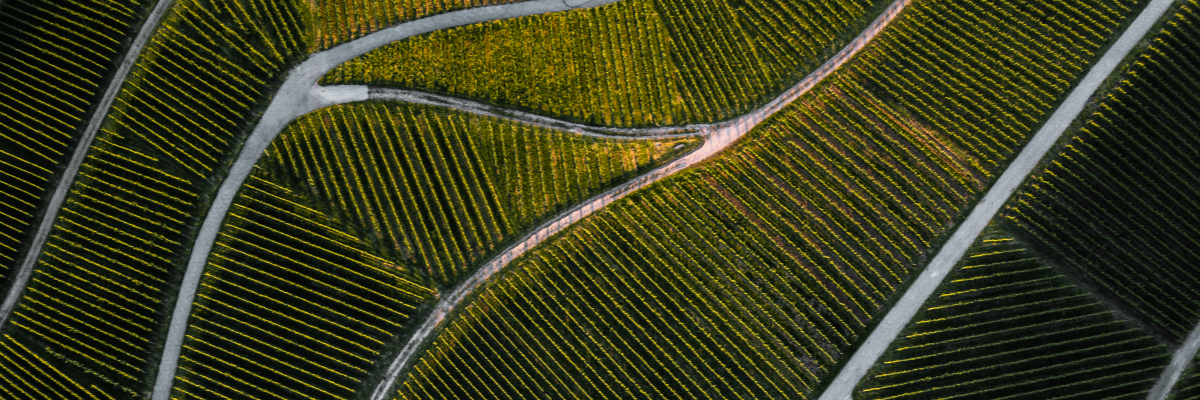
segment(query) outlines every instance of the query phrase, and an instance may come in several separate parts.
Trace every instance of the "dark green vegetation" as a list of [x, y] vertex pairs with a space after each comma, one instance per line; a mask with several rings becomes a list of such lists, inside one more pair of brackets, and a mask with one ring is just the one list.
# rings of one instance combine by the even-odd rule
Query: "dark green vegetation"
[[[1139, 5], [1112, 1], [1081, 8], [1076, 2], [916, 2], [843, 70], [711, 162], [669, 178], [606, 208], [517, 260], [436, 339], [399, 387], [399, 398], [517, 398], [525, 396], [582, 397], [808, 398], [824, 385], [895, 296], [969, 208], [1012, 153], [1039, 124]], [[1019, 61], [1047, 58], [1061, 61], [1036, 67]], [[1026, 102], [1006, 101], [1021, 91]], [[1028, 34], [1020, 45], [1010, 38]]]
[[427, 107], [361, 102], [324, 109], [297, 120], [277, 139], [235, 202], [202, 279], [174, 387], [177, 398], [350, 398], [373, 385], [379, 363], [406, 341], [411, 319], [439, 286], [455, 282], [486, 256], [555, 212], [688, 150], [697, 140], [602, 140]]
[[213, 189], [270, 91], [270, 78], [308, 53], [303, 41], [300, 8], [288, 1], [237, 1], [177, 0], [142, 53], [116, 100], [68, 195], [27, 288], [4, 331], [75, 380], [103, 395], [126, 397], [142, 393], [153, 376], [160, 353], [155, 339], [166, 330], [177, 280], [188, 253], [193, 232], [208, 206], [205, 194]]
[[357, 389], [383, 347], [393, 342], [419, 304], [432, 295], [434, 291], [413, 282], [410, 272], [368, 250], [370, 243], [349, 234], [316, 203], [305, 201], [307, 197], [262, 179], [266, 174], [259, 171], [246, 183], [229, 216], [208, 264], [197, 297], [174, 386], [175, 398], [345, 398]]
[[855, 399], [987, 398], [992, 399], [1143, 399], [1169, 359], [1169, 348], [1113, 310], [1088, 290], [1074, 283], [1058, 269], [1046, 263], [1002, 227], [990, 226], [927, 302], [857, 388]]
[[1176, 344], [1200, 321], [1200, 231], [1200, 213], [1195, 205], [1200, 191], [1200, 152], [1200, 80], [1195, 79], [1200, 58], [1200, 18], [1196, 1], [1188, 1], [1137, 59], [1121, 80], [1099, 103], [1074, 136], [1048, 164], [1045, 170], [1033, 175], [1003, 214], [1058, 263], [1101, 289], [1130, 314], [1140, 318]]
[[134, 32], [149, 1], [116, 2], [104, 0], [47, 1], [39, 0], [7, 0], [0, 4], [0, 288], [5, 287], [7, 273], [21, 261], [28, 238], [36, 228], [42, 214], [43, 198], [57, 184], [59, 165], [72, 156], [75, 142], [85, 126], [96, 101], [104, 92], [115, 68]]
[[509, 0], [470, 0], [464, 1], [414, 0], [313, 0], [308, 3], [313, 9], [313, 17], [314, 23], [312, 27], [313, 49], [327, 49], [337, 45], [402, 22], [450, 11], [497, 4], [509, 3]]
[[606, 7], [499, 21], [438, 32], [386, 46], [338, 68], [325, 77], [325, 83], [358, 83], [433, 91], [590, 124], [613, 126], [671, 125], [725, 120], [750, 112], [801, 79], [856, 36], [888, 1], [825, 1], [628, 0]]

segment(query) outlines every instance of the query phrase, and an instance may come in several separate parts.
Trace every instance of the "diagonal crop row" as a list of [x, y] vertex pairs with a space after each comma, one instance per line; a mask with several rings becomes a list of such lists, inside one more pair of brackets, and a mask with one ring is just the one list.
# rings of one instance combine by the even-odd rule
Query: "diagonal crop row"
[[1051, 266], [1003, 227], [993, 226], [984, 232], [931, 298], [857, 388], [855, 399], [916, 399], [940, 397], [1035, 399], [1056, 398], [1144, 398], [1167, 359], [1168, 348], [1153, 336], [1110, 309], [1107, 304], [1065, 275], [1062, 270]]
[[854, 36], [887, 1], [792, 2], [769, 0], [734, 1], [628, 0], [611, 6], [500, 21], [438, 32], [386, 46], [336, 68], [322, 82], [396, 87], [442, 93], [587, 124], [628, 127], [705, 123], [732, 119], [759, 107], [813, 71]]
[[119, 58], [128, 44], [126, 37], [135, 31], [148, 2], [115, 2], [99, 0], [58, 1], [4, 1], [0, 9], [0, 283], [4, 283], [10, 269], [17, 264], [44, 206], [43, 197], [53, 188], [62, 163], [69, 157], [96, 99], [105, 89]]

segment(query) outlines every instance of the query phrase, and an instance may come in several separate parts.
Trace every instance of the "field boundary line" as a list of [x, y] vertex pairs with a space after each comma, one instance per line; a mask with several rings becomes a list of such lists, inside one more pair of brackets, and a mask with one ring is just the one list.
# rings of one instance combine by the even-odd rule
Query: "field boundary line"
[[822, 394], [818, 400], [849, 400], [856, 386], [892, 343], [971, 245], [1019, 186], [1082, 111], [1090, 98], [1162, 16], [1174, 0], [1152, 0], [1097, 62], [1002, 174], [900, 299], [888, 312]]
[[107, 114], [110, 107], [149, 38], [150, 34], [154, 32], [162, 16], [170, 7], [174, 0], [159, 0], [153, 10], [146, 18], [108, 85], [76, 146], [73, 154], [56, 186], [31, 244], [0, 307], [0, 328], [5, 324], [26, 286], [46, 240], [52, 228], [70, 187], [74, 181], [92, 143]]
[[755, 127], [806, 93], [859, 52], [887, 26], [912, 0], [896, 0], [844, 48], [799, 82], [763, 106], [745, 115], [729, 121], [711, 125], [706, 135], [707, 139], [700, 148], [674, 161], [606, 191], [565, 211], [534, 229], [520, 240], [486, 263], [448, 295], [443, 296], [434, 310], [406, 344], [384, 373], [384, 377], [372, 393], [370, 400], [386, 400], [400, 373], [405, 370], [412, 358], [436, 335], [436, 331], [456, 307], [475, 290], [484, 286], [490, 278], [526, 251], [601, 208], [670, 175], [699, 163], [724, 150]]

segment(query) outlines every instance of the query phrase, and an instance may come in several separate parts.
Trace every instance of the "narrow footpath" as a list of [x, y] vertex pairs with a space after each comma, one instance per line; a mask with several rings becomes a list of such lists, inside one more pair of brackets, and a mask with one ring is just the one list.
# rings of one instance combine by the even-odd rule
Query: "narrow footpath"
[[[1008, 167], [901, 298], [892, 308], [838, 374], [819, 400], [849, 400], [856, 386], [917, 312], [990, 221], [1053, 145], [1083, 110], [1087, 102], [1100, 86], [1171, 5], [1174, 0], [1152, 0], [1135, 20], [1101, 58]], [[1194, 335], [1200, 343], [1200, 334], [1193, 334], [1189, 339]]]

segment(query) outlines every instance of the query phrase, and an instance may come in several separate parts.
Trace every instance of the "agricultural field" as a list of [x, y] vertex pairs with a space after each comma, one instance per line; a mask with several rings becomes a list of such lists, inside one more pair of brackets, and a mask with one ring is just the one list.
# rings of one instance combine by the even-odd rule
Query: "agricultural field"
[[1098, 287], [1125, 312], [1133, 315], [1173, 342], [1181, 342], [1200, 320], [1200, 271], [1192, 267], [1200, 263], [1200, 234], [1196, 230], [1200, 222], [1194, 203], [1200, 188], [1200, 179], [1193, 172], [1200, 164], [1200, 138], [1193, 134], [1200, 129], [1199, 97], [1200, 81], [1184, 77], [1200, 63], [1200, 5], [1190, 0], [1165, 26], [1102, 99], [1057, 156], [1047, 160], [1046, 168], [1030, 177], [1028, 185], [1019, 192], [1002, 215], [1058, 262]]
[[57, 2], [30, 0], [10, 0], [0, 4], [0, 87], [0, 287], [7, 287], [6, 279], [24, 255], [29, 237], [36, 228], [42, 214], [43, 198], [54, 186], [60, 173], [60, 164], [70, 157], [98, 97], [104, 92], [120, 58], [128, 45], [128, 37], [137, 27], [149, 1], [115, 2], [103, 0], [84, 0]]
[[[518, 261], [450, 323], [399, 383], [397, 398], [509, 398], [549, 392], [558, 397], [810, 398], [828, 381], [871, 326], [986, 187], [1007, 158], [1069, 88], [1046, 86], [1043, 102], [998, 109], [1005, 87], [977, 84], [986, 80], [1007, 82], [1012, 90], [1034, 90], [1016, 82], [1077, 80], [1086, 65], [1056, 71], [1032, 71], [1015, 66], [1001, 70], [988, 57], [1041, 57], [1052, 48], [1071, 48], [1082, 56], [1098, 52], [1107, 35], [1067, 37], [1083, 28], [1057, 31], [1065, 39], [1022, 47], [1022, 53], [998, 52], [1012, 25], [988, 21], [958, 24], [960, 36], [993, 41], [976, 47], [998, 51], [971, 53], [972, 57], [917, 57], [903, 66], [890, 67], [883, 53], [922, 50], [905, 35], [882, 33], [873, 46], [805, 98], [780, 112], [710, 163], [666, 179], [582, 221]], [[908, 82], [955, 82], [973, 97], [960, 98], [959, 107], [939, 107], [942, 117], [959, 125], [943, 124], [912, 106], [932, 99], [925, 91], [934, 84], [881, 86], [890, 68], [913, 71]], [[938, 15], [960, 13], [961, 4], [917, 3], [892, 26], [928, 35], [949, 31]], [[1090, 27], [1090, 31], [1115, 30], [1132, 5], [1110, 3], [1112, 27]], [[985, 111], [994, 112], [989, 129], [967, 129], [969, 118]], [[1045, 3], [1070, 13], [1070, 3]], [[1013, 12], [1023, 9], [1016, 2], [1001, 10]], [[970, 69], [959, 61], [978, 60]]]
[[373, 364], [406, 336], [411, 316], [421, 315], [421, 306], [498, 245], [508, 242], [548, 214], [686, 149], [695, 139], [653, 140], [591, 139], [567, 133], [510, 124], [431, 108], [381, 103], [359, 103], [324, 109], [298, 120], [280, 135], [234, 204], [203, 277], [177, 377], [176, 399], [240, 396], [348, 398], [361, 389], [377, 367]]
[[433, 0], [316, 0], [307, 3], [310, 8], [313, 21], [311, 29], [312, 49], [326, 49], [402, 22], [456, 10], [492, 5], [510, 3], [505, 0], [438, 1]]
[[1172, 400], [1192, 400], [1200, 398], [1200, 368], [1194, 359], [1191, 364], [1183, 374], [1182, 378], [1175, 386], [1169, 398]]
[[1194, 211], [1200, 76], [1200, 0], [468, 0], [162, 0], [155, 2], [0, 0], [0, 341], [0, 399], [495, 399], [499, 398], [920, 399], [1193, 398], [1200, 388], [1195, 349], [1200, 346], [1200, 223]]
[[1059, 266], [1051, 265], [1013, 235], [1008, 227], [989, 226], [929, 300], [858, 387], [855, 398], [872, 399], [983, 398], [1028, 399], [1068, 398], [1144, 398], [1169, 357], [1168, 345], [1122, 315]]
[[381, 258], [369, 245], [338, 226], [330, 226], [332, 218], [308, 197], [265, 180], [269, 175], [260, 171], [247, 183], [214, 250], [201, 285], [176, 380], [176, 398], [199, 398], [239, 396], [286, 398], [311, 394], [329, 398], [346, 398], [358, 386], [382, 348], [395, 339], [421, 303], [434, 294], [434, 290], [417, 283], [412, 271], [398, 266], [398, 261]]
[[[34, 351], [100, 397], [139, 395], [151, 381], [159, 352], [157, 339], [167, 327], [178, 279], [197, 221], [210, 200], [204, 196], [229, 160], [229, 153], [251, 123], [251, 113], [263, 99], [271, 76], [307, 53], [296, 4], [280, 1], [213, 2], [205, 0], [176, 0], [125, 81], [76, 176], [23, 295], [2, 332]], [[212, 31], [213, 25], [226, 27], [220, 35]]]
[[528, 125], [520, 125], [429, 108], [382, 103], [337, 106], [307, 115], [282, 134], [260, 166], [276, 173], [274, 180], [294, 182], [296, 189], [313, 195], [314, 201], [332, 205], [332, 214], [355, 228], [356, 235], [376, 243], [393, 259], [402, 260], [439, 284], [450, 285], [499, 245], [509, 242], [555, 213], [694, 148], [696, 138], [648, 140], [597, 139]]
[[609, 126], [653, 126], [722, 121], [751, 111], [801, 79], [848, 42], [888, 2], [880, 1], [793, 2], [772, 0], [727, 1], [723, 0], [628, 0], [606, 7], [500, 21], [433, 33], [386, 46], [336, 68], [322, 80], [325, 84], [344, 83], [376, 85], [435, 92], [531, 111], [581, 123]]

